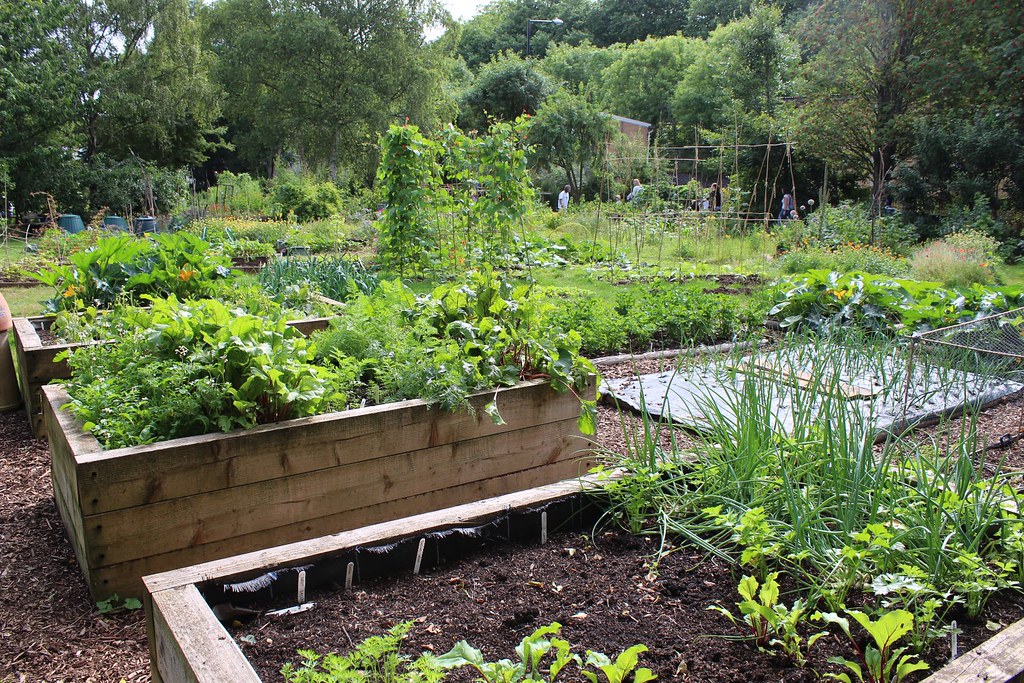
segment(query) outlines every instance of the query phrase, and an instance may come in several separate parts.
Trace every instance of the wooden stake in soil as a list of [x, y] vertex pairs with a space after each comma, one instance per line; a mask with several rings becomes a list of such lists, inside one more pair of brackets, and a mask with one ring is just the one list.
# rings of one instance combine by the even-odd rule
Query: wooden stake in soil
[[420, 568], [425, 547], [426, 537], [420, 539], [417, 550], [414, 567], [413, 574], [417, 576], [420, 572]]
[[354, 567], [354, 562], [349, 562], [346, 569], [345, 584], [345, 590], [349, 592], [352, 588], [353, 583]]
[[301, 604], [305, 602], [306, 588], [306, 573], [304, 570], [299, 572], [297, 582], [298, 586], [297, 591], [297, 603]]
[[541, 511], [541, 545], [545, 545], [547, 542], [548, 529], [547, 518], [547, 511]]

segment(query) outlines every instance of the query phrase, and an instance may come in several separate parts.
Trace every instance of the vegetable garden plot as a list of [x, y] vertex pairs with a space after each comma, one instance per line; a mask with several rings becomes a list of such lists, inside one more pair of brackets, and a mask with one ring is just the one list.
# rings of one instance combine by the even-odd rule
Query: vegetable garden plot
[[[413, 641], [402, 651], [414, 656], [430, 643], [438, 654], [462, 636], [494, 658], [496, 643], [519, 637], [556, 620], [570, 644], [613, 654], [636, 644], [652, 646], [639, 657], [641, 666], [656, 665], [660, 680], [715, 680], [720, 671], [730, 680], [818, 680], [811, 668], [799, 669], [783, 658], [759, 652], [750, 644], [713, 637], [733, 633], [729, 622], [705, 609], [714, 601], [731, 608], [738, 599], [733, 573], [696, 552], [678, 552], [654, 571], [645, 562], [657, 547], [637, 537], [600, 536], [595, 546], [577, 534], [588, 531], [600, 506], [587, 505], [579, 496], [580, 482], [562, 483], [146, 578], [154, 681], [241, 681], [279, 680], [275, 671], [285, 661], [299, 662], [293, 639], [283, 650], [277, 640], [288, 635], [319, 651], [348, 651], [368, 633], [381, 634], [397, 621], [415, 620]], [[928, 681], [973, 680], [1012, 681], [1022, 667], [1014, 653], [1024, 635], [1024, 623], [1017, 623], [933, 675]], [[221, 622], [245, 620], [270, 607], [283, 613], [228, 632]], [[812, 651], [814, 668], [827, 667], [826, 658], [838, 650], [829, 638]], [[961, 651], [991, 635], [981, 622], [961, 636]], [[479, 620], [472, 634], [443, 619], [463, 612]], [[931, 670], [942, 668], [945, 658], [941, 644]], [[604, 591], [592, 588], [600, 576], [608, 576]], [[368, 584], [381, 571], [394, 579]], [[263, 660], [262, 677], [252, 668], [257, 658]], [[481, 545], [492, 550], [481, 557], [473, 553]], [[500, 656], [514, 656], [510, 647], [501, 647]], [[557, 528], [578, 532], [555, 537]], [[503, 545], [506, 540], [519, 540], [516, 549]], [[299, 596], [302, 571], [307, 592]], [[334, 596], [320, 590], [334, 583]], [[557, 680], [580, 680], [568, 673]], [[544, 551], [545, 529], [552, 535]], [[416, 567], [429, 576], [414, 577]]]
[[813, 414], [825, 396], [838, 396], [850, 401], [859, 419], [872, 426], [878, 436], [968, 408], [984, 406], [1024, 391], [1024, 385], [974, 364], [969, 372], [957, 358], [943, 364], [920, 355], [912, 364], [903, 349], [889, 345], [883, 348], [859, 345], [842, 346], [830, 343], [791, 345], [750, 356], [713, 359], [705, 364], [682, 367], [678, 370], [602, 382], [601, 394], [659, 418], [700, 431], [707, 427], [710, 414], [735, 424], [740, 403], [756, 400], [762, 407], [763, 416], [785, 434], [793, 431], [794, 421]]

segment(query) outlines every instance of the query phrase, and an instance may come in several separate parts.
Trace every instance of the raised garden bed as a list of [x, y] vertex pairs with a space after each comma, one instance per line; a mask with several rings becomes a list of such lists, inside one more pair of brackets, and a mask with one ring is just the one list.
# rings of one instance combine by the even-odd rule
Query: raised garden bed
[[[54, 321], [54, 316], [37, 316], [24, 318], [15, 318], [13, 322], [15, 353], [20, 390], [35, 437], [47, 436], [43, 428], [43, 401], [40, 391], [41, 387], [55, 380], [70, 378], [70, 371], [65, 360], [56, 360], [57, 356], [63, 352], [87, 345], [87, 343], [49, 343], [47, 336]], [[327, 328], [330, 318], [323, 317], [292, 321], [287, 323], [305, 335]]]
[[[262, 595], [274, 595], [273, 605], [295, 604], [298, 568], [305, 569], [307, 588], [332, 583], [343, 586], [350, 562], [360, 567], [352, 594], [346, 591], [352, 619], [381, 623], [397, 618], [385, 603], [357, 618], [361, 601], [374, 601], [374, 593], [360, 597], [358, 582], [373, 577], [373, 570], [410, 573], [422, 542], [428, 550], [421, 557], [459, 556], [468, 544], [463, 534], [449, 532], [459, 528], [475, 536], [482, 528], [497, 528], [497, 536], [542, 539], [543, 530], [568, 521], [571, 528], [589, 530], [594, 510], [580, 500], [581, 483], [572, 481], [344, 533], [146, 578], [148, 632], [154, 681], [257, 681], [262, 680], [218, 618], [229, 601], [249, 597], [239, 588], [261, 586]], [[636, 637], [635, 620], [655, 619], [644, 605], [662, 600], [698, 603], [696, 610], [703, 613], [707, 597], [682, 594], [646, 583], [639, 562], [634, 576], [631, 569], [615, 586], [625, 592], [607, 591], [581, 598], [567, 583], [555, 612], [562, 624], [601, 618], [603, 604], [610, 601], [619, 617], [610, 616], [613, 631], [619, 621], [620, 634], [609, 639], [621, 642], [572, 643], [610, 652], [643, 640]], [[453, 595], [464, 591], [487, 604], [480, 610], [504, 630], [531, 631], [530, 616], [513, 611], [516, 604], [504, 601], [505, 591], [480, 578], [480, 574], [507, 578], [523, 594], [558, 591], [558, 587], [543, 580], [552, 573], [538, 567], [534, 584], [526, 585], [514, 568], [500, 565], [503, 552], [491, 553], [488, 561], [480, 560], [481, 572], [465, 567], [451, 579], [438, 578], [437, 583], [452, 583], [452, 598], [434, 595], [441, 602], [458, 601]], [[1024, 679], [1024, 622], [1018, 622], [927, 678], [925, 683], [948, 683], [954, 680], [1008, 683]], [[784, 661], [766, 657], [757, 661], [766, 668], [747, 680], [810, 680], [811, 671], [788, 669]], [[734, 663], [716, 660], [713, 651], [700, 670], [687, 671], [685, 657], [675, 675], [681, 680], [705, 680], [709, 668], [750, 674], [760, 666], [756, 663], [737, 670]], [[564, 543], [580, 544], [560, 536], [559, 545], [568, 574], [566, 581], [586, 582], [588, 572], [574, 561], [589, 553], [591, 562], [601, 562], [601, 548], [578, 551], [575, 556], [565, 556]], [[734, 586], [734, 578], [720, 568], [701, 573], [699, 558], [684, 560], [685, 573], [697, 573], [707, 584]], [[255, 634], [255, 642], [267, 648], [275, 629], [254, 624], [242, 631]], [[445, 633], [443, 622], [426, 618], [429, 633], [439, 633], [437, 638], [446, 642], [461, 637], [464, 632]], [[719, 643], [700, 639], [697, 644], [680, 642], [670, 651], [719, 650]], [[399, 613], [410, 620], [430, 612], [430, 605], [417, 612], [412, 598]], [[666, 628], [682, 637], [692, 638], [692, 630], [674, 622]], [[322, 616], [324, 626], [339, 619], [337, 611]], [[280, 635], [302, 626], [281, 622]], [[342, 636], [329, 649], [347, 650]], [[427, 592], [430, 578], [414, 582]], [[640, 555], [651, 552], [651, 547], [634, 549]], [[544, 564], [538, 553], [531, 553], [532, 560]], [[628, 598], [640, 583], [635, 602]], [[729, 628], [723, 624], [716, 633], [726, 633]], [[551, 621], [545, 612], [539, 623]], [[359, 625], [351, 622], [345, 634]], [[296, 662], [297, 655], [291, 651], [289, 659]], [[352, 633], [350, 640], [365, 637]], [[524, 605], [535, 603], [526, 596]], [[670, 674], [659, 679], [673, 680]], [[370, 614], [383, 614], [379, 620]]]
[[[74, 417], [60, 408], [69, 399], [61, 385], [43, 386], [45, 422], [50, 444], [54, 497], [93, 598], [142, 594], [141, 576], [525, 489], [577, 476], [590, 465], [579, 453], [585, 446], [578, 431], [579, 399], [570, 392], [558, 393], [545, 381], [536, 380], [470, 397], [474, 411], [445, 412], [418, 399], [288, 421], [236, 432], [184, 438], [147, 445], [105, 451]], [[482, 409], [495, 399], [506, 424], [495, 424]]]

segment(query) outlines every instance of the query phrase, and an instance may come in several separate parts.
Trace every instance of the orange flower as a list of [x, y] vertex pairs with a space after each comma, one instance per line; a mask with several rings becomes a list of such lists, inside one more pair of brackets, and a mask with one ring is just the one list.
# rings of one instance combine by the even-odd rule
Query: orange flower
[[69, 285], [67, 289], [63, 293], [63, 298], [70, 298], [74, 297], [76, 293], [76, 289], [73, 285]]
[[178, 275], [178, 279], [184, 282], [189, 281], [193, 276], [198, 274], [198, 271], [194, 270], [187, 263], [181, 270]]

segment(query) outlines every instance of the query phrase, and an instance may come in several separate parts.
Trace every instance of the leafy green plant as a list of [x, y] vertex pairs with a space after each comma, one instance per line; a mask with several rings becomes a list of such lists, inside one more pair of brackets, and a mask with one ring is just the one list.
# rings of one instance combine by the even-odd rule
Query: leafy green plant
[[[832, 657], [828, 661], [845, 666], [857, 681], [864, 683], [899, 683], [912, 673], [928, 669], [928, 663], [917, 661], [914, 654], [905, 654], [907, 647], [896, 647], [897, 643], [913, 629], [914, 616], [909, 612], [900, 609], [883, 612], [875, 621], [859, 610], [846, 610], [846, 614], [852, 617], [867, 631], [873, 643], [868, 643], [862, 648], [851, 632], [849, 620], [834, 613], [819, 613], [814, 615], [827, 623], [838, 625], [850, 640], [859, 656], [860, 662], [840, 657]], [[829, 673], [825, 676], [849, 683], [853, 681], [849, 673]]]
[[116, 593], [105, 599], [96, 603], [97, 611], [101, 614], [114, 614], [123, 611], [137, 610], [142, 608], [142, 603], [137, 598], [129, 597], [122, 600]]
[[[391, 399], [418, 397], [437, 402], [447, 409], [466, 408], [470, 393], [514, 384], [525, 379], [548, 378], [558, 391], [578, 391], [587, 385], [593, 365], [579, 354], [579, 335], [557, 331], [543, 324], [544, 303], [531, 297], [529, 286], [513, 286], [488, 268], [471, 274], [466, 281], [438, 286], [431, 293], [417, 296], [398, 282], [382, 284], [379, 291], [353, 300], [329, 331], [316, 337], [322, 359], [337, 361], [346, 356], [368, 361], [365, 380]], [[581, 428], [593, 433], [594, 400], [580, 396], [584, 408]], [[496, 420], [500, 419], [499, 406], [492, 404], [485, 409]]]
[[191, 297], [209, 296], [215, 292], [223, 280], [231, 275], [229, 258], [211, 251], [210, 244], [190, 233], [181, 232], [170, 234], [157, 234], [145, 239], [138, 239], [130, 235], [120, 234], [98, 240], [94, 246], [70, 254], [68, 265], [53, 265], [28, 275], [54, 289], [55, 296], [43, 303], [49, 312], [82, 309], [86, 307], [109, 308], [118, 299], [125, 296], [139, 300], [144, 295]]
[[135, 333], [107, 344], [85, 346], [67, 355], [73, 378], [68, 382], [69, 408], [108, 449], [203, 433], [218, 429], [223, 431], [312, 414], [338, 398], [332, 372], [312, 364], [315, 348], [282, 318], [270, 319], [240, 313], [213, 299], [183, 303], [173, 297], [152, 300], [152, 311], [125, 311], [139, 322]]
[[444, 680], [444, 673], [437, 660], [427, 652], [415, 659], [401, 652], [402, 643], [413, 626], [413, 622], [408, 621], [394, 625], [385, 635], [373, 636], [359, 643], [351, 653], [344, 655], [333, 653], [321, 655], [311, 650], [300, 650], [299, 654], [304, 660], [297, 666], [289, 662], [282, 667], [281, 673], [289, 683], [435, 683]]
[[415, 126], [392, 126], [381, 138], [381, 162], [378, 168], [378, 177], [382, 198], [386, 205], [380, 219], [380, 240], [377, 257], [385, 266], [397, 269], [400, 275], [417, 273], [425, 264], [425, 256], [436, 249], [436, 237], [427, 213], [428, 209], [427, 201], [437, 183], [438, 169], [435, 159], [438, 151], [437, 145], [423, 136]]
[[806, 327], [823, 331], [853, 326], [878, 332], [893, 333], [899, 324], [910, 330], [936, 328], [967, 321], [1005, 311], [1020, 305], [1022, 290], [1018, 287], [987, 288], [976, 284], [966, 288], [946, 289], [935, 283], [900, 280], [858, 272], [842, 274], [832, 271], [812, 270], [780, 283], [776, 293], [775, 304], [768, 314], [781, 322], [783, 327]]
[[579, 664], [579, 656], [571, 653], [569, 643], [563, 639], [555, 637], [561, 630], [561, 624], [553, 623], [536, 630], [520, 642], [515, 649], [517, 660], [504, 659], [492, 662], [487, 662], [481, 651], [472, 647], [465, 641], [460, 641], [447, 653], [437, 658], [438, 664], [443, 670], [469, 666], [476, 670], [485, 683], [515, 683], [526, 680], [535, 681], [555, 681], [571, 662]]
[[740, 564], [751, 566], [758, 571], [758, 576], [763, 577], [766, 583], [770, 580], [766, 577], [769, 560], [780, 556], [782, 545], [776, 535], [777, 531], [768, 523], [765, 509], [761, 507], [754, 507], [740, 514], [734, 511], [722, 513], [722, 505], [704, 509], [713, 524], [728, 529], [731, 533], [731, 540], [741, 549]]
[[599, 672], [583, 671], [583, 676], [593, 683], [605, 680], [609, 683], [626, 683], [632, 673], [632, 683], [643, 683], [657, 679], [651, 670], [645, 667], [638, 667], [639, 660], [638, 655], [649, 650], [645, 645], [640, 644], [629, 647], [612, 660], [601, 652], [587, 651], [585, 665], [595, 667]]
[[[452, 669], [467, 666], [471, 667], [481, 676], [475, 680], [485, 683], [518, 683], [522, 681], [548, 681], [565, 680], [580, 674], [594, 683], [604, 679], [609, 683], [626, 683], [631, 673], [633, 683], [645, 683], [657, 678], [649, 669], [639, 666], [638, 655], [648, 649], [643, 645], [635, 645], [622, 652], [613, 660], [599, 652], [587, 651], [585, 660], [572, 652], [569, 642], [557, 637], [561, 630], [561, 624], [553, 623], [535, 630], [515, 647], [516, 660], [506, 659], [491, 662], [486, 660], [482, 653], [463, 640], [459, 642], [447, 653], [437, 658], [436, 662], [442, 669]], [[597, 671], [589, 671], [587, 667], [593, 667]]]
[[708, 608], [724, 615], [735, 625], [744, 625], [757, 645], [763, 649], [776, 648], [800, 666], [805, 666], [807, 653], [817, 640], [824, 636], [827, 632], [818, 632], [807, 638], [805, 642], [798, 629], [810, 616], [807, 612], [807, 604], [798, 598], [790, 608], [779, 602], [778, 572], [767, 574], [762, 585], [754, 576], [744, 576], [739, 583], [738, 591], [743, 600], [737, 604], [741, 616], [739, 619], [726, 608], [715, 605]]
[[260, 270], [257, 280], [266, 291], [275, 296], [296, 285], [307, 285], [323, 295], [338, 301], [348, 301], [361, 293], [368, 294], [378, 287], [379, 280], [376, 274], [365, 267], [359, 260], [348, 257], [288, 258], [279, 259]]
[[275, 256], [275, 252], [273, 245], [268, 243], [246, 238], [241, 238], [225, 242], [223, 246], [224, 252], [227, 256], [247, 261], [253, 261], [259, 259], [265, 259]]

